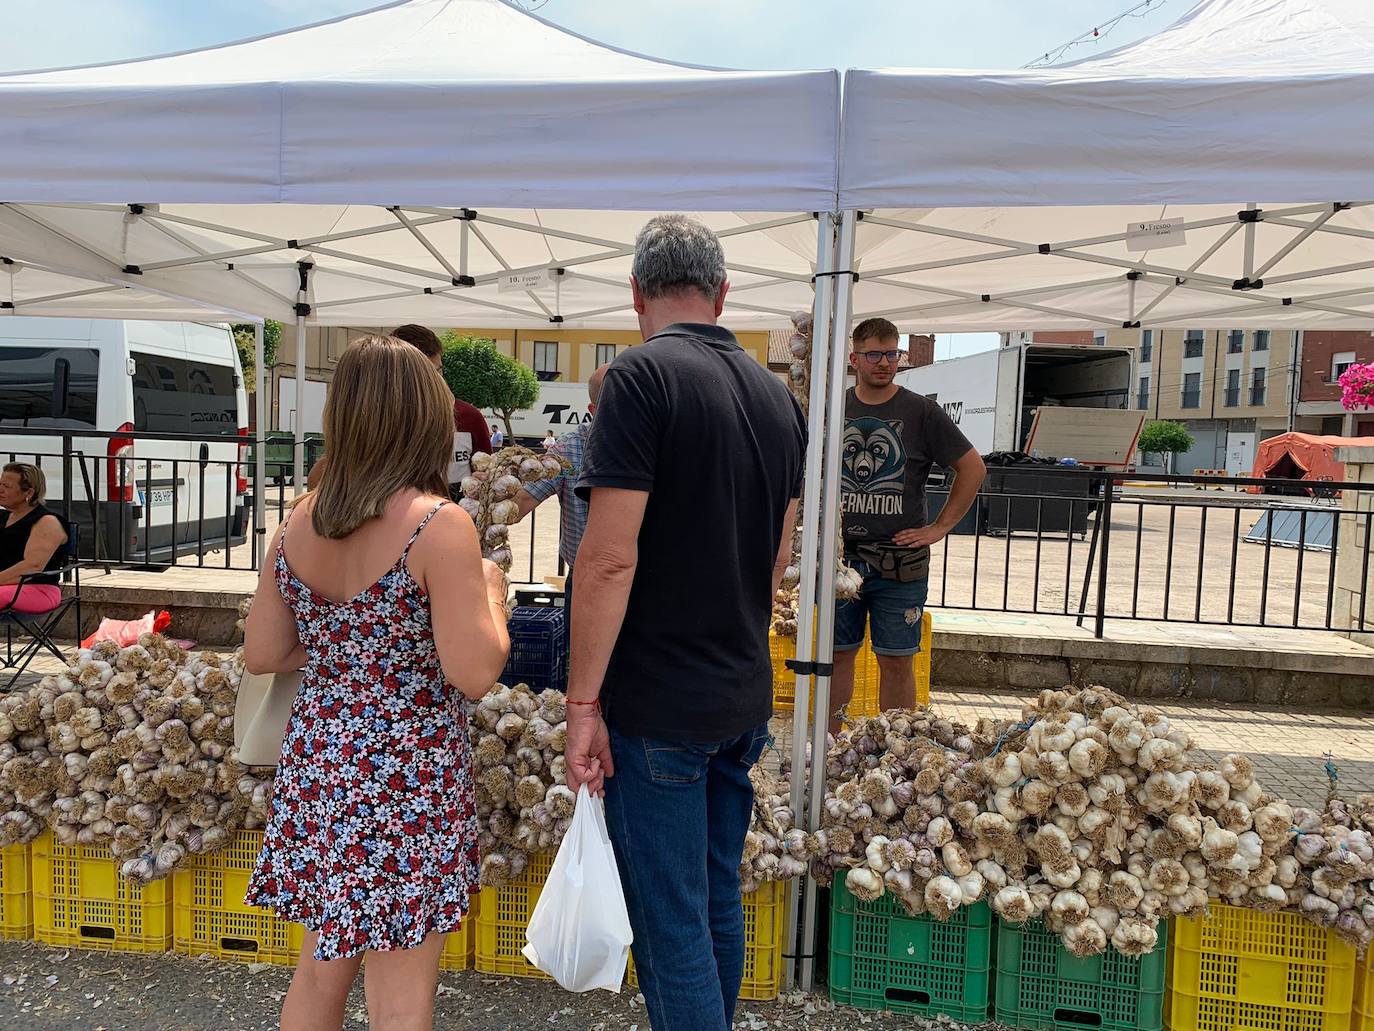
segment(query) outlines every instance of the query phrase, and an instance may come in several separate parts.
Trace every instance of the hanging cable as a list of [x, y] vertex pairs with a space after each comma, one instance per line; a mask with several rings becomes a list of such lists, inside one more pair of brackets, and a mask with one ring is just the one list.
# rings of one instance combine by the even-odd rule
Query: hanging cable
[[1098, 43], [1109, 36], [1120, 24], [1129, 19], [1140, 19], [1148, 16], [1165, 5], [1169, 0], [1142, 0], [1135, 6], [1104, 22], [1099, 23], [1090, 30], [1048, 51], [1022, 66], [1023, 70], [1051, 66], [1059, 63], [1066, 53], [1078, 46], [1089, 43]]

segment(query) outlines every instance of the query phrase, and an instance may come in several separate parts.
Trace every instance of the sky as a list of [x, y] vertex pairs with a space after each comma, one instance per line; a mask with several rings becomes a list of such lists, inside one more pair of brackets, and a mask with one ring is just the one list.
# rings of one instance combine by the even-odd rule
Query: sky
[[[541, 17], [602, 42], [664, 59], [726, 67], [769, 69], [880, 67], [1017, 68], [1124, 13], [1141, 0], [810, 0], [690, 0], [521, 0], [522, 7], [537, 7]], [[376, 0], [81, 0], [4, 0], [4, 33], [0, 35], [0, 72], [123, 60], [229, 42], [379, 6]], [[1195, 0], [1154, 0], [1138, 16], [1125, 19], [1096, 41], [1074, 47], [1063, 59], [1078, 59], [1158, 31], [1183, 15]], [[941, 334], [937, 339], [937, 359], [996, 347], [995, 334]]]

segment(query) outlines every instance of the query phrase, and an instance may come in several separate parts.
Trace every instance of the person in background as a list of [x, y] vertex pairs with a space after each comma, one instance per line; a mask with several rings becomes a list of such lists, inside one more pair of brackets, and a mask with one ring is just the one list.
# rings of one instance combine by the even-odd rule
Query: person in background
[[264, 838], [245, 898], [305, 927], [304, 946], [279, 1021], [283, 1031], [335, 1031], [344, 1025], [346, 998], [364, 960], [369, 1026], [397, 1031], [429, 1031], [445, 933], [459, 929], [479, 888], [479, 834], [464, 701], [482, 698], [502, 672], [509, 651], [504, 574], [481, 555], [473, 520], [446, 496], [452, 441], [452, 397], [439, 376], [412, 346], [396, 338], [365, 337], [351, 344], [339, 362], [323, 415], [331, 460], [318, 490], [302, 496], [275, 535], [272, 561], [264, 563], [245, 633], [244, 661], [249, 673], [303, 672], [287, 725]]
[[504, 435], [498, 426], [493, 423], [490, 428], [490, 439], [492, 450], [500, 450], [504, 445]]
[[553, 431], [550, 428], [543, 439], [542, 444], [546, 451], [553, 447], [556, 441]]
[[64, 563], [63, 549], [69, 535], [58, 516], [45, 507], [46, 479], [42, 470], [33, 464], [13, 462], [5, 465], [0, 473], [0, 506], [5, 512], [4, 524], [0, 528], [0, 608], [26, 614], [50, 613], [62, 602], [58, 575], [47, 575], [49, 571], [60, 569]]
[[[456, 485], [471, 472], [471, 455], [476, 451], [491, 452], [493, 445], [483, 415], [476, 407], [461, 399], [454, 397], [453, 402], [454, 437], [452, 446], [453, 456], [448, 472], [451, 497], [456, 497]], [[442, 372], [442, 342], [432, 330], [416, 324], [406, 324], [397, 328], [391, 335], [416, 347], [438, 371]], [[323, 477], [323, 467], [327, 460], [327, 454], [315, 464], [307, 478], [307, 489], [316, 490]]]
[[[853, 332], [849, 361], [857, 384], [847, 392], [841, 480], [845, 559], [864, 579], [858, 600], [836, 602], [831, 709], [835, 715], [852, 700], [856, 654], [871, 623], [871, 641], [880, 672], [880, 710], [915, 706], [915, 684], [912, 657], [922, 651], [922, 618], [927, 598], [930, 546], [946, 536], [970, 508], [986, 473], [981, 457], [939, 404], [894, 383], [901, 355], [898, 328], [886, 319], [872, 318], [860, 323]], [[947, 501], [934, 523], [926, 524], [925, 484], [933, 463], [954, 473]], [[830, 731], [839, 731], [839, 716], [831, 715]]]
[[518, 521], [544, 501], [556, 494], [559, 500], [560, 512], [560, 555], [568, 571], [564, 591], [565, 615], [571, 625], [572, 586], [574, 561], [586, 527], [588, 506], [574, 489], [583, 465], [587, 440], [590, 435], [602, 383], [609, 368], [609, 364], [597, 368], [588, 379], [588, 418], [579, 424], [576, 429], [562, 435], [548, 451], [568, 461], [569, 469], [558, 476], [524, 485], [517, 493]]
[[588, 523], [577, 556], [577, 607], [567, 699], [567, 783], [605, 796], [606, 815], [634, 935], [636, 968], [652, 1026], [663, 1031], [729, 1031], [743, 974], [744, 932], [738, 870], [753, 804], [749, 771], [766, 746], [772, 701], [772, 676], [767, 637], [772, 598], [787, 563], [802, 471], [807, 428], [799, 408], [784, 385], [717, 324], [728, 288], [722, 246], [709, 228], [680, 214], [651, 219], [637, 238], [630, 285], [645, 343], [616, 358], [605, 377], [577, 491], [590, 502]]

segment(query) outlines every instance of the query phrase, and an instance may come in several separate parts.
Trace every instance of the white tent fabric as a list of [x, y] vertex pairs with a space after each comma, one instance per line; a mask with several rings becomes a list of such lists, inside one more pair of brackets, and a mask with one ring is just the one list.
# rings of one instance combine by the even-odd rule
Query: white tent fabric
[[1112, 204], [1207, 204], [1225, 200], [1359, 200], [1372, 196], [1368, 141], [1374, 137], [1374, 11], [1366, 0], [1202, 0], [1177, 23], [1153, 37], [1074, 64], [1020, 72], [959, 72], [924, 70], [849, 71], [845, 79], [840, 205], [841, 209]]
[[[1136, 43], [1069, 66], [1018, 72], [853, 71], [846, 75], [839, 196], [841, 207], [866, 211], [856, 236], [856, 312], [886, 315], [915, 331], [1157, 326], [1321, 328], [1374, 325], [1374, 211], [1359, 202], [1373, 199], [1374, 10], [1363, 0], [1202, 0], [1172, 27]], [[1180, 219], [1180, 232], [1133, 246], [1130, 229]]]
[[0, 76], [0, 137], [7, 140], [0, 196], [14, 201], [431, 205], [515, 208], [813, 211], [833, 207], [838, 103], [837, 72], [728, 72], [658, 61], [591, 42], [499, 0], [403, 0], [370, 11], [241, 43], [148, 60]]

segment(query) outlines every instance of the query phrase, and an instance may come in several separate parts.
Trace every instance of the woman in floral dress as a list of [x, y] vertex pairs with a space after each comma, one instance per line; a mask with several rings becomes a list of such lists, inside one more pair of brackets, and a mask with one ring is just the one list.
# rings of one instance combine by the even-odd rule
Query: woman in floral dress
[[500, 676], [509, 648], [505, 616], [506, 582], [498, 567], [482, 559], [474, 524], [460, 507], [447, 502], [446, 473], [452, 457], [452, 394], [418, 349], [390, 337], [368, 337], [352, 344], [339, 361], [325, 409], [325, 441], [330, 459], [321, 486], [298, 503], [278, 531], [247, 622], [244, 656], [251, 673], [304, 670], [278, 763], [271, 816], [246, 898], [306, 927], [305, 945], [280, 1018], [283, 1031], [336, 1031], [343, 1026], [345, 1001], [365, 955], [369, 1026], [376, 1031], [429, 1030], [444, 934], [460, 927], [478, 885], [477, 827], [463, 698], [480, 699]]

